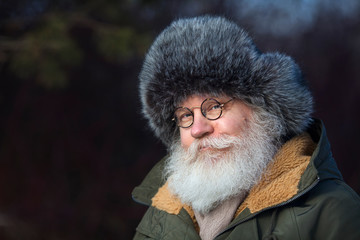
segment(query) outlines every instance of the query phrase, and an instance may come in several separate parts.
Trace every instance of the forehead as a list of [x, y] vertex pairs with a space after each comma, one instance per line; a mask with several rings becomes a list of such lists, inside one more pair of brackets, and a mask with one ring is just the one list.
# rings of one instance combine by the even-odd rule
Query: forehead
[[208, 98], [213, 98], [219, 101], [219, 102], [228, 101], [231, 97], [224, 95], [219, 96], [205, 95], [191, 95], [181, 102], [180, 102], [179, 106], [183, 107], [200, 106], [203, 101]]

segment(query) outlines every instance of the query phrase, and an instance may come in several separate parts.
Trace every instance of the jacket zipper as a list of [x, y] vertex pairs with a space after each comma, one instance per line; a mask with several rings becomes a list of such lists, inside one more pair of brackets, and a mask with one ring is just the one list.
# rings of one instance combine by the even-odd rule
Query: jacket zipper
[[246, 218], [239, 222], [235, 225], [226, 229], [217, 235], [214, 239], [230, 229], [234, 228], [244, 222], [266, 211], [276, 208], [286, 205], [293, 201], [294, 201], [307, 193], [311, 190], [320, 182], [320, 178], [318, 176], [317, 179], [306, 189], [301, 193], [286, 201], [276, 205], [266, 208], [265, 208], [258, 212]]

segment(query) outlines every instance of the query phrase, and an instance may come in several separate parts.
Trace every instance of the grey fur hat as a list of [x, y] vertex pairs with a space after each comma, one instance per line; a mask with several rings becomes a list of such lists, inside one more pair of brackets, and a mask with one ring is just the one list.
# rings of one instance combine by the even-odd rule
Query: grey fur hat
[[176, 20], [157, 37], [146, 55], [140, 75], [140, 94], [144, 115], [149, 121], [150, 126], [157, 136], [168, 146], [175, 140], [179, 138], [179, 131], [172, 119], [175, 107], [189, 96], [196, 94], [205, 94], [213, 96], [226, 95], [244, 100], [250, 104], [260, 107], [279, 118], [285, 129], [284, 136], [295, 135], [305, 130], [311, 121], [311, 114], [313, 110], [313, 103], [312, 96], [297, 64], [290, 57], [277, 53], [262, 53], [258, 51], [252, 40], [245, 31], [233, 22], [221, 17], [203, 16], [192, 18]]

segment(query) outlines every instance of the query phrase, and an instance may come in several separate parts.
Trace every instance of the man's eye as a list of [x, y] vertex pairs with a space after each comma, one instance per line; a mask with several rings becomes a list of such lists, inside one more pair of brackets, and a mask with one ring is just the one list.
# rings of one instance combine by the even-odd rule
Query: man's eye
[[210, 105], [207, 110], [208, 111], [218, 110], [222, 107], [218, 104], [213, 104], [215, 105]]
[[183, 114], [179, 116], [179, 120], [182, 121], [188, 121], [190, 117], [191, 119], [192, 115], [191, 113], [185, 113], [187, 114]]

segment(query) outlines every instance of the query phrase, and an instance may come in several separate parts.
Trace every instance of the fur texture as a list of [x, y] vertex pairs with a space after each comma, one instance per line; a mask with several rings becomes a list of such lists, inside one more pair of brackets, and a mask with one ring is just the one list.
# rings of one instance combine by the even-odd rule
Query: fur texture
[[279, 118], [285, 127], [282, 136], [299, 134], [310, 124], [313, 107], [312, 96], [297, 64], [290, 57], [277, 53], [260, 53], [247, 33], [236, 24], [222, 17], [204, 16], [193, 18], [176, 20], [162, 32], [153, 43], [147, 54], [139, 77], [140, 81], [140, 94], [143, 107], [143, 112], [155, 134], [168, 146], [179, 137], [178, 129], [172, 120], [174, 108], [180, 104], [187, 97], [194, 94], [204, 94], [216, 97], [223, 94], [241, 99], [254, 106], [260, 107]]

